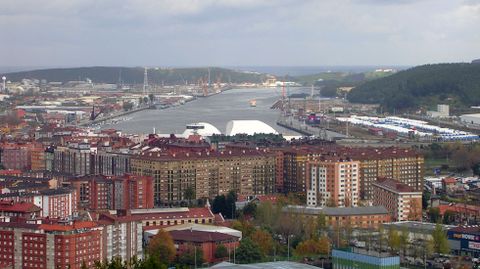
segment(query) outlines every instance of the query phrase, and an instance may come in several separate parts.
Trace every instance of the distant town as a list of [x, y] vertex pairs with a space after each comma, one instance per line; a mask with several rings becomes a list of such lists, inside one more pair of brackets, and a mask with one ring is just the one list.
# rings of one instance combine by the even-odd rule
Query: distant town
[[[162, 70], [141, 68], [142, 81], [126, 83], [127, 74], [109, 70], [119, 79], [116, 83], [84, 77], [78, 80], [50, 81], [36, 73], [5, 74], [0, 85], [0, 268], [336, 268], [480, 268], [480, 113], [476, 105], [455, 105], [455, 97], [443, 98], [430, 106], [388, 107], [385, 100], [362, 102], [356, 100], [367, 83], [393, 78], [401, 72], [391, 68], [378, 68], [361, 74], [326, 72], [310, 76], [294, 77], [210, 68], [181, 73], [159, 80]], [[158, 133], [153, 125], [150, 132], [129, 132], [113, 127], [118, 122], [130, 123], [134, 115], [143, 111], [159, 112], [246, 88], [261, 92], [272, 88], [278, 93], [276, 100], [266, 106], [277, 113], [276, 125], [233, 115], [224, 132], [208, 122], [193, 122], [186, 124], [184, 133]], [[253, 95], [245, 106], [255, 110], [259, 103]], [[281, 126], [295, 135], [276, 131]]]

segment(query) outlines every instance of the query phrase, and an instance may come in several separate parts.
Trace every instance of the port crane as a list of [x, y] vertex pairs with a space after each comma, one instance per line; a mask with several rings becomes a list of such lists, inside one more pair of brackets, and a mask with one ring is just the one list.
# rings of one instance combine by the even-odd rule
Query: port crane
[[93, 105], [92, 110], [90, 114], [90, 120], [93, 121], [98, 118], [99, 115], [103, 113], [106, 109], [105, 107], [98, 107], [99, 109], [97, 112], [95, 109], [95, 105]]

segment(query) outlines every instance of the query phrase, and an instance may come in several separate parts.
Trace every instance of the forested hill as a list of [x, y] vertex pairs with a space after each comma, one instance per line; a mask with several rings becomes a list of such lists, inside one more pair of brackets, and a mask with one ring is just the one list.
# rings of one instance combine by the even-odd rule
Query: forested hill
[[390, 111], [412, 109], [420, 107], [427, 108], [431, 108], [439, 103], [444, 103], [462, 107], [474, 105], [480, 105], [480, 64], [460, 63], [455, 63], [451, 64], [439, 64], [418, 66], [407, 70], [401, 71], [393, 75], [375, 80], [366, 82], [354, 88], [349, 94], [348, 98], [351, 102], [364, 103], [378, 103], [382, 105], [384, 109]]
[[[47, 69], [18, 72], [6, 74], [8, 80], [15, 81], [19, 81], [25, 78], [38, 79], [45, 79], [49, 82], [52, 81], [63, 82], [90, 79], [96, 83], [116, 83], [120, 80], [126, 84], [139, 84], [143, 83], [144, 77], [144, 68], [140, 67], [83, 67], [79, 68], [65, 68]], [[174, 84], [197, 83], [201, 79], [206, 82], [208, 79], [208, 70], [210, 69], [210, 78], [212, 83], [219, 81], [236, 83], [249, 82], [256, 83], [264, 81], [265, 75], [257, 73], [238, 71], [223, 68], [152, 68], [148, 70], [148, 77], [149, 83], [163, 84], [170, 85]]]

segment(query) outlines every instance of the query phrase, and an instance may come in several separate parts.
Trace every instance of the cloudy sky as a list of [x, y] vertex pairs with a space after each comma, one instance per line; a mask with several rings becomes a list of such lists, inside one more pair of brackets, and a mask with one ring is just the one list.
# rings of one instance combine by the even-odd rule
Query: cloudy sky
[[0, 45], [0, 66], [89, 66], [93, 65], [156, 66], [301, 66], [346, 65], [414, 65], [428, 63], [470, 61], [475, 58], [480, 58], [480, 0], [2, 0], [0, 8], [0, 27], [2, 34]]

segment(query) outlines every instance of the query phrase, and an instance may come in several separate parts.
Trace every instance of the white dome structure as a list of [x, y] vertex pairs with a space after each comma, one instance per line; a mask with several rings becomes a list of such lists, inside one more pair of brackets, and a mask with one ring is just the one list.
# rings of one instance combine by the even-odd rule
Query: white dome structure
[[201, 136], [210, 136], [216, 134], [216, 135], [220, 135], [221, 133], [216, 127], [209, 123], [203, 122], [197, 122], [199, 123], [194, 123], [188, 124], [186, 129], [183, 133], [182, 136], [186, 138], [196, 133]]
[[238, 134], [245, 134], [249, 135], [260, 134], [260, 133], [265, 134], [279, 134], [276, 130], [267, 124], [261, 121], [257, 120], [232, 120], [227, 123], [226, 130], [226, 135], [231, 136]]

